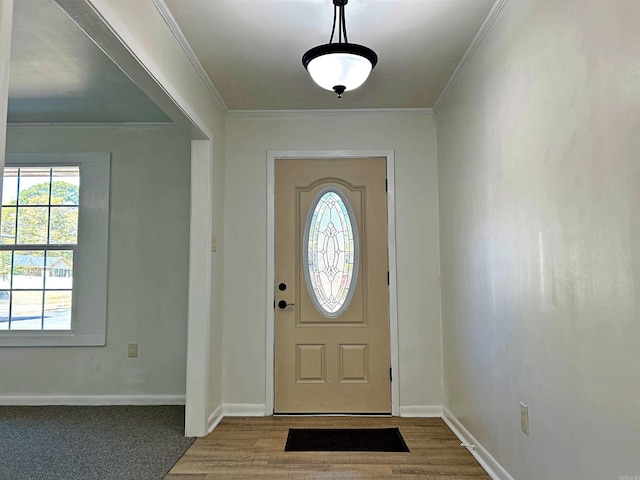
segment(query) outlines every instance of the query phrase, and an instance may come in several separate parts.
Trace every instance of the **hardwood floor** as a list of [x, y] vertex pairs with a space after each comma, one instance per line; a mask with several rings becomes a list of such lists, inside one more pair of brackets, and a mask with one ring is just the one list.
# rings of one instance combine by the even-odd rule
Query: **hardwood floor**
[[[225, 417], [211, 434], [197, 440], [170, 472], [164, 480], [224, 480], [228, 479], [293, 480], [305, 479], [324, 480], [387, 479], [422, 480], [491, 480], [487, 474], [440, 418], [358, 417], [293, 417]], [[284, 452], [288, 428], [381, 428], [398, 426], [411, 453], [351, 452]]]

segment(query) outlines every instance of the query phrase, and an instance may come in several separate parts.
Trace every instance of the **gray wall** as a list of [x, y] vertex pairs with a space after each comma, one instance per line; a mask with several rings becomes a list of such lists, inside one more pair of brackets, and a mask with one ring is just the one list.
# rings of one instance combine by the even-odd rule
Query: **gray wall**
[[[0, 348], [0, 400], [7, 395], [116, 395], [185, 396], [189, 222], [190, 139], [173, 126], [132, 127], [12, 127], [8, 129], [7, 152], [111, 152], [111, 197], [108, 281], [107, 345], [103, 347]], [[127, 355], [127, 342], [139, 342], [139, 357], [130, 359]]]
[[[638, 448], [640, 444], [640, 323], [638, 319], [640, 296], [640, 34], [640, 1], [569, 0], [565, 1], [509, 0], [437, 116], [438, 137], [445, 390], [445, 405], [505, 469], [517, 480], [604, 480], [640, 475]], [[530, 437], [520, 432], [519, 402], [529, 403]]]

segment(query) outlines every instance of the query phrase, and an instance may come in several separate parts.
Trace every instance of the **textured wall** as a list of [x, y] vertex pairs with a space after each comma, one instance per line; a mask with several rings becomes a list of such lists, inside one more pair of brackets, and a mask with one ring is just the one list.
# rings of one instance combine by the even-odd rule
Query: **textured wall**
[[[640, 1], [575, 0], [557, 1], [509, 0], [438, 115], [439, 178], [442, 257], [445, 405], [517, 480], [603, 480], [640, 476], [637, 448], [640, 443], [640, 325], [638, 314], [640, 270], [640, 52]], [[530, 404], [530, 437], [520, 432], [519, 401]]]

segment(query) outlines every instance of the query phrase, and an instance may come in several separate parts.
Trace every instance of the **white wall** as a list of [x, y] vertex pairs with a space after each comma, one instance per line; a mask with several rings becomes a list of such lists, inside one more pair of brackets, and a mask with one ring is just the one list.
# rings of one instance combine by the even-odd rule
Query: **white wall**
[[[640, 1], [571, 0], [561, 1], [509, 0], [437, 116], [442, 259], [445, 404], [479, 442], [518, 480], [604, 480], [640, 476], [640, 347], [640, 28]], [[519, 401], [530, 405], [530, 437], [520, 432]]]
[[[185, 397], [189, 223], [190, 139], [183, 132], [172, 126], [158, 127], [10, 127], [7, 136], [7, 152], [111, 152], [111, 197], [108, 277], [107, 346], [101, 347], [1, 348], [0, 353], [0, 395], [140, 395]], [[127, 358], [127, 342], [139, 342], [139, 358]]]
[[397, 244], [400, 363], [400, 406], [442, 405], [442, 391], [440, 302], [436, 150], [434, 121], [432, 114], [404, 112], [400, 114], [330, 113], [314, 114], [254, 115], [230, 114], [227, 119], [225, 203], [225, 259], [223, 354], [223, 393], [225, 402], [235, 404], [265, 404], [265, 322], [267, 309], [274, 306], [266, 304], [266, 150], [395, 149]]

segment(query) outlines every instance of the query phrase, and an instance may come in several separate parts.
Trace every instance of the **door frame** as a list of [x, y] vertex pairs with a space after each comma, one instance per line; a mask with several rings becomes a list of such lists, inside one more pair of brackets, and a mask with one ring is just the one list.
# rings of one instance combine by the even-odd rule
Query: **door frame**
[[399, 416], [399, 383], [398, 306], [397, 300], [395, 202], [395, 162], [394, 149], [383, 150], [267, 150], [267, 235], [266, 244], [267, 248], [266, 283], [266, 314], [265, 415], [273, 415], [275, 394], [274, 379], [275, 345], [275, 311], [274, 307], [275, 263], [275, 161], [279, 159], [350, 159], [380, 157], [386, 158], [387, 186], [387, 214], [389, 278], [389, 309], [391, 370], [392, 374], [391, 389], [391, 411], [394, 416]]

